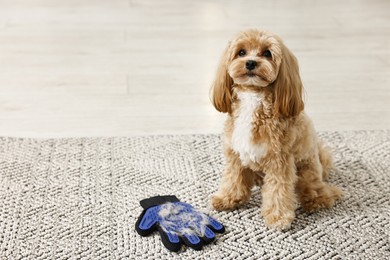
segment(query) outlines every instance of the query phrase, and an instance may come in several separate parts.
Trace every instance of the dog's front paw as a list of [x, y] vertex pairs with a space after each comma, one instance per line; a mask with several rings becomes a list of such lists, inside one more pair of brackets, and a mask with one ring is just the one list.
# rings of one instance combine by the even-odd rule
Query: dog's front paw
[[318, 210], [324, 208], [331, 208], [336, 202], [338, 200], [342, 197], [342, 192], [338, 187], [332, 186], [328, 186], [319, 192], [319, 195], [310, 199], [304, 200], [301, 203], [305, 211], [309, 211], [309, 212]]
[[240, 200], [236, 200], [225, 196], [213, 195], [211, 199], [211, 204], [214, 209], [218, 211], [220, 211], [232, 209], [236, 208], [240, 203]]
[[294, 212], [286, 213], [264, 212], [263, 211], [263, 215], [265, 222], [265, 224], [270, 228], [276, 229], [279, 230], [286, 230], [290, 228], [291, 224], [295, 217], [295, 213]]

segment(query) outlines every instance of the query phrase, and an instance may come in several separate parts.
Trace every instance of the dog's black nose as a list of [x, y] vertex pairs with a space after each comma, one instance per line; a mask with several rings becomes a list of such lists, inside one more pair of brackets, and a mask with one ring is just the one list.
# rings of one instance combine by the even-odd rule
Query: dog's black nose
[[257, 63], [256, 61], [252, 60], [248, 60], [246, 63], [246, 69], [251, 70], [252, 70], [256, 67]]

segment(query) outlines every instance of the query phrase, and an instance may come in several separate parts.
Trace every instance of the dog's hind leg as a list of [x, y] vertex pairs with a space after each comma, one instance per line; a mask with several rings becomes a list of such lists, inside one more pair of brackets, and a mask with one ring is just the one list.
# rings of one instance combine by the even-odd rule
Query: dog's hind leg
[[308, 161], [300, 162], [297, 166], [297, 170], [298, 180], [296, 186], [296, 190], [300, 202], [302, 207], [307, 211], [312, 211], [317, 210], [323, 208], [329, 208], [333, 206], [337, 200], [341, 198], [343, 192], [337, 187], [324, 182], [323, 176], [331, 168], [325, 168], [331, 166], [331, 160], [329, 160], [329, 154], [323, 153], [322, 158], [317, 156]]
[[328, 177], [330, 171], [334, 166], [333, 161], [332, 152], [330, 147], [325, 145], [322, 141], [319, 141], [318, 143], [319, 155], [319, 159], [322, 166], [322, 176], [325, 181]]

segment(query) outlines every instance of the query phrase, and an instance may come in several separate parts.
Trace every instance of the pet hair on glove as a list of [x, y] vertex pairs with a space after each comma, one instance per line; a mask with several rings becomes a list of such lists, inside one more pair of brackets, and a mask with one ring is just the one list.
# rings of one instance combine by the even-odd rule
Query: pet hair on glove
[[144, 210], [139, 217], [135, 226], [136, 231], [142, 236], [146, 236], [158, 229], [163, 243], [166, 248], [171, 251], [179, 251], [183, 243], [188, 246], [196, 250], [201, 250], [203, 245], [212, 242], [216, 237], [215, 232], [220, 233], [224, 232], [224, 226], [219, 222], [213, 218], [195, 209], [189, 204], [180, 202], [176, 196], [157, 196], [139, 201]]

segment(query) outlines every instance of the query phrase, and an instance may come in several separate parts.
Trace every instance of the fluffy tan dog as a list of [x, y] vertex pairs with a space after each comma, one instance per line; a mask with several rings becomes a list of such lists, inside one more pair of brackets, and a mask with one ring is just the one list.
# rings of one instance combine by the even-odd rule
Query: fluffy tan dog
[[329, 185], [324, 181], [333, 165], [331, 151], [318, 140], [312, 122], [305, 113], [302, 97], [303, 88], [296, 59], [278, 36], [265, 31], [252, 29], [240, 33], [228, 45], [222, 58], [212, 90], [212, 100], [216, 110], [229, 114], [225, 126], [224, 147], [227, 164], [225, 168], [219, 190], [212, 198], [212, 206], [217, 210], [226, 210], [234, 208], [247, 201], [250, 197], [252, 187], [256, 184], [262, 186], [262, 205], [261, 212], [268, 226], [281, 230], [289, 228], [295, 216], [298, 200], [306, 211], [332, 207], [342, 194], [339, 188]]

